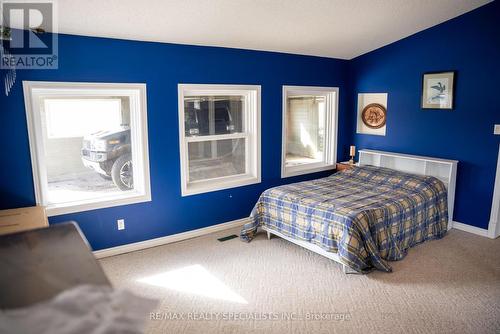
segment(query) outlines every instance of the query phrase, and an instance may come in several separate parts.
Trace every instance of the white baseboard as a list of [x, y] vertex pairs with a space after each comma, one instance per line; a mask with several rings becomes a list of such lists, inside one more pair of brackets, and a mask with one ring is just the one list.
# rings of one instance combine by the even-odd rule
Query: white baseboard
[[[96, 258], [103, 258], [140, 250], [163, 245], [188, 239], [216, 232], [231, 228], [243, 226], [245, 223], [249, 222], [249, 217], [236, 220], [211, 226], [194, 230], [158, 238], [143, 241], [124, 245], [100, 250], [94, 251], [93, 253]], [[453, 228], [486, 237], [494, 239], [499, 236], [490, 235], [488, 230], [453, 221]]]
[[113, 256], [126, 253], [144, 249], [163, 245], [184, 240], [232, 228], [242, 226], [249, 221], [249, 217], [240, 219], [207, 227], [189, 231], [167, 236], [143, 241], [119, 246], [95, 251], [93, 253], [96, 258], [101, 258]]
[[453, 228], [460, 230], [478, 235], [485, 237], [489, 237], [491, 238], [489, 234], [487, 229], [480, 228], [473, 226], [454, 221], [453, 222]]

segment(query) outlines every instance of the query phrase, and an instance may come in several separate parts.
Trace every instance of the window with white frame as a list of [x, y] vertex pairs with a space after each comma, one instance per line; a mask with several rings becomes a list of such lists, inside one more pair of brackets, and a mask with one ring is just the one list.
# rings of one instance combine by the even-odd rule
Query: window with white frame
[[183, 196], [223, 189], [246, 185], [260, 182], [260, 86], [226, 85], [179, 84], [178, 88], [179, 100], [179, 124], [181, 172], [181, 188]]
[[338, 88], [330, 87], [315, 87], [283, 86], [282, 157], [282, 177], [285, 177], [321, 171], [334, 168], [336, 161], [337, 123], [338, 95]]
[[151, 200], [149, 172], [146, 99], [146, 86], [141, 84], [85, 83], [44, 82], [23, 81], [35, 191], [37, 204], [45, 206], [49, 216], [147, 201]]

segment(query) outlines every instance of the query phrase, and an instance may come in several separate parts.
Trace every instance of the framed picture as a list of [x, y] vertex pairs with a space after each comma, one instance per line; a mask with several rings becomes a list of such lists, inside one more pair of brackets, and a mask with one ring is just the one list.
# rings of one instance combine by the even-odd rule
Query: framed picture
[[386, 135], [387, 115], [387, 109], [388, 93], [358, 93], [357, 118], [357, 126], [356, 133], [361, 134], [385, 136]]
[[449, 71], [445, 72], [423, 73], [421, 107], [423, 109], [453, 109], [454, 91], [455, 71]]

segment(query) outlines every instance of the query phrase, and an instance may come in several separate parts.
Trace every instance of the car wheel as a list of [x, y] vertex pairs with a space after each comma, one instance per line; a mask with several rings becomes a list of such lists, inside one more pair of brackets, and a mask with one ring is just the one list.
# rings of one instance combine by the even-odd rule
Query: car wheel
[[115, 184], [119, 189], [124, 190], [128, 190], [133, 189], [133, 173], [132, 158], [130, 152], [129, 154], [125, 154], [116, 159], [112, 167], [111, 173], [112, 179]]

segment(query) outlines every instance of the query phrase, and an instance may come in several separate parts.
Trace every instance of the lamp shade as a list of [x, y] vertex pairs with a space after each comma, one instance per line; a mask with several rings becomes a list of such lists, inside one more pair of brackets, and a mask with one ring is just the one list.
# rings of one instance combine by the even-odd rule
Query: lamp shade
[[350, 156], [355, 156], [356, 148], [354, 145], [351, 145], [350, 148]]

